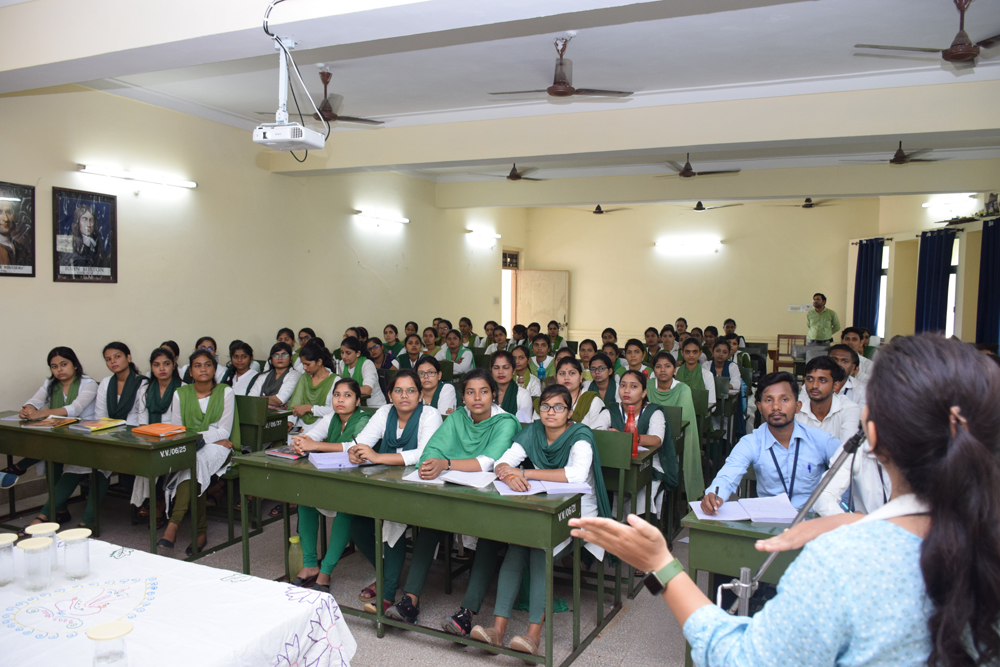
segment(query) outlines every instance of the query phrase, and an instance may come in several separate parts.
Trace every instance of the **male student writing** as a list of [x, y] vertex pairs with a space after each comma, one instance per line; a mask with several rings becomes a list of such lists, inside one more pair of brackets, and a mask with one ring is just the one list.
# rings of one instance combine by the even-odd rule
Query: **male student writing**
[[752, 465], [756, 473], [758, 497], [768, 497], [787, 493], [793, 506], [800, 509], [817, 485], [840, 445], [840, 441], [824, 431], [797, 423], [794, 416], [800, 408], [798, 383], [789, 372], [767, 374], [759, 381], [757, 393], [757, 407], [765, 423], [739, 441], [714, 479], [707, 487], [719, 493], [707, 492], [701, 503], [703, 511], [712, 515], [734, 493], [747, 469]]

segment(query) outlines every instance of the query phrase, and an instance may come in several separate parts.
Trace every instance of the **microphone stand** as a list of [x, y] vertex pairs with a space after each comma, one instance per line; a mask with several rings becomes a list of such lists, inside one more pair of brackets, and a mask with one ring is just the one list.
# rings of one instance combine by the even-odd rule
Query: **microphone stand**
[[[776, 558], [780, 552], [771, 552], [755, 574], [751, 579], [749, 568], [741, 567], [740, 578], [732, 580], [730, 584], [723, 584], [719, 586], [717, 594], [717, 605], [721, 607], [721, 598], [723, 588], [736, 591], [737, 598], [727, 612], [732, 615], [749, 616], [749, 600], [759, 586], [759, 581]], [[848, 458], [856, 452], [865, 438], [863, 429], [859, 428], [858, 432], [845, 443], [841, 453], [831, 466], [806, 502], [798, 512], [789, 529], [793, 528], [801, 522], [819, 497], [830, 483], [833, 477]]]

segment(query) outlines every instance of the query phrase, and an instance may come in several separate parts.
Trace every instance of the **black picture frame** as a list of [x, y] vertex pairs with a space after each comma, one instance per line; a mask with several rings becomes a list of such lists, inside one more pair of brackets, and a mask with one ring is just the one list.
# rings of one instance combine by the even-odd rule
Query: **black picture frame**
[[36, 277], [36, 253], [35, 187], [5, 182], [0, 182], [0, 277]]
[[53, 187], [52, 203], [53, 221], [53, 281], [58, 282], [91, 283], [117, 283], [117, 197], [113, 195]]

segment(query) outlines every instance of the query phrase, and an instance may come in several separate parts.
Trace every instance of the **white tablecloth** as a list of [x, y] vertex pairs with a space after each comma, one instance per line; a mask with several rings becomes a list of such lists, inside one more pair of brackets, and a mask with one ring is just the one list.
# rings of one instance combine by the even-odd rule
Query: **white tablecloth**
[[0, 589], [0, 663], [7, 665], [49, 665], [90, 667], [93, 659], [93, 642], [86, 637], [86, 631], [98, 623], [129, 619], [135, 626], [125, 641], [130, 666], [163, 665], [186, 667], [273, 666], [348, 667], [357, 645], [334, 598], [328, 594], [152, 554], [93, 540], [90, 546], [91, 574], [80, 582], [69, 581], [64, 575], [62, 546], [51, 586], [41, 593], [32, 593], [23, 588], [21, 554], [15, 547], [16, 581]]

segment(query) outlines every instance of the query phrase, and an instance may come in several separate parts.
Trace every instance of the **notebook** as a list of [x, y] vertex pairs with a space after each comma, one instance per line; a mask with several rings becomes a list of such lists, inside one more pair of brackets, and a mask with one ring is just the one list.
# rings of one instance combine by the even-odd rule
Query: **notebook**
[[79, 420], [74, 418], [56, 417], [49, 417], [39, 421], [30, 422], [23, 425], [23, 428], [44, 429], [51, 429], [69, 425]]
[[121, 419], [101, 418], [102, 419], [87, 420], [74, 424], [69, 427], [70, 430], [88, 433], [90, 433], [126, 425], [126, 421]]
[[741, 499], [723, 504], [714, 516], [706, 514], [702, 511], [700, 501], [689, 502], [689, 504], [699, 520], [725, 521], [749, 521], [765, 523], [773, 523], [790, 524], [799, 512], [791, 504], [786, 494], [783, 493], [777, 496], [762, 498]]
[[588, 484], [577, 483], [528, 480], [530, 485], [529, 490], [524, 492], [513, 491], [507, 484], [499, 480], [495, 480], [493, 484], [499, 494], [505, 496], [520, 496], [535, 495], [545, 493], [551, 495], [557, 495], [584, 494], [593, 492]]
[[308, 456], [310, 463], [320, 470], [333, 470], [359, 467], [350, 461], [348, 452], [310, 452]]
[[131, 430], [133, 434], [143, 435], [157, 437], [164, 437], [185, 432], [185, 427], [181, 425], [158, 423], [156, 424], [149, 424], [136, 427]]
[[447, 482], [460, 485], [469, 486], [475, 488], [484, 488], [497, 478], [493, 472], [477, 472], [447, 471], [441, 474], [437, 478], [430, 480], [420, 478], [419, 469], [409, 474], [402, 477], [402, 481], [439, 485], [443, 485]]
[[298, 454], [289, 446], [280, 447], [266, 450], [267, 455], [273, 456], [290, 460], [297, 460], [305, 457], [305, 454]]

